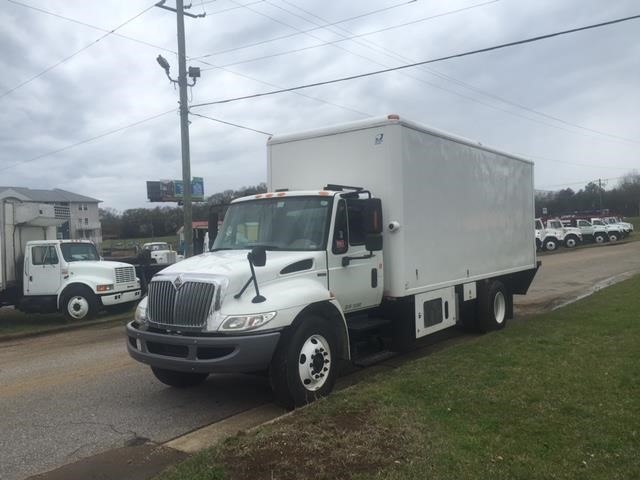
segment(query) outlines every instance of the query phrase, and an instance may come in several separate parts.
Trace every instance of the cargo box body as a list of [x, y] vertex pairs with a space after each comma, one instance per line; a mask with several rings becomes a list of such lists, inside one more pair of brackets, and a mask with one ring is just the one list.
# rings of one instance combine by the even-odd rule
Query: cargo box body
[[268, 190], [321, 190], [327, 183], [362, 187], [382, 199], [384, 222], [384, 294], [389, 297], [402, 297], [435, 289], [536, 268], [536, 249], [532, 234], [534, 227], [533, 163], [461, 138], [406, 121], [384, 117], [330, 128], [274, 137], [268, 141]]

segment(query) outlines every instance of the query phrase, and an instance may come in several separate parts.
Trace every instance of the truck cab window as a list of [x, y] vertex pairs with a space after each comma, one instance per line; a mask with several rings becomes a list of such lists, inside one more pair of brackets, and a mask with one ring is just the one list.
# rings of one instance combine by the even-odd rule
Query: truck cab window
[[347, 212], [347, 208], [345, 200], [340, 200], [337, 207], [334, 231], [332, 243], [332, 252], [335, 254], [344, 254], [348, 249], [348, 231]]
[[348, 220], [349, 230], [349, 244], [353, 246], [360, 245], [364, 245], [365, 241], [365, 235], [363, 217], [365, 203], [357, 199], [347, 200]]
[[55, 248], [52, 246], [36, 246], [32, 248], [32, 261], [33, 265], [54, 265], [58, 264], [58, 257]]

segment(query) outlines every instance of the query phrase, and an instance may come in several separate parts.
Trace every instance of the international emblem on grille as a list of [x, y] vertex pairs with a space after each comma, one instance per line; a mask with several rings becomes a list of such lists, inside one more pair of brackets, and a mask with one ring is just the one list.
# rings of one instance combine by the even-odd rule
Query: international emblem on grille
[[179, 290], [183, 284], [182, 276], [178, 276], [173, 282], [173, 284], [176, 290]]

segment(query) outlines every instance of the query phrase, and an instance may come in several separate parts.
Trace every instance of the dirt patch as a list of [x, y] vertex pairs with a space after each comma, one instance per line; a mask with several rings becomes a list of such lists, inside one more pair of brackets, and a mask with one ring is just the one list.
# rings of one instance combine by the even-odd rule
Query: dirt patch
[[388, 422], [388, 411], [380, 416], [372, 407], [359, 407], [346, 412], [323, 415], [303, 413], [289, 417], [286, 421], [280, 422], [272, 429], [231, 439], [225, 443], [220, 452], [220, 459], [227, 468], [228, 476], [234, 480], [276, 479], [281, 480], [310, 479], [348, 479], [358, 475], [367, 476], [389, 466], [405, 464], [409, 459], [405, 457], [410, 448], [397, 449], [397, 444], [414, 443], [415, 435], [409, 426], [413, 423], [407, 418], [396, 418], [395, 423]]

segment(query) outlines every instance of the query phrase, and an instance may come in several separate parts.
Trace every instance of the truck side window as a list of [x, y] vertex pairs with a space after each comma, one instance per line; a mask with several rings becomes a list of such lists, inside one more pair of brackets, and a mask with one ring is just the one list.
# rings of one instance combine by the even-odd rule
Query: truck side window
[[332, 243], [332, 252], [335, 254], [344, 254], [348, 249], [348, 231], [347, 212], [347, 208], [345, 200], [341, 199], [338, 204], [337, 207], [334, 231]]
[[349, 244], [353, 246], [360, 245], [364, 245], [365, 241], [364, 220], [363, 222], [364, 208], [365, 203], [357, 199], [347, 200], [348, 212], [349, 234]]
[[58, 257], [55, 248], [52, 246], [33, 246], [32, 249], [32, 261], [33, 265], [54, 265], [58, 264]]

